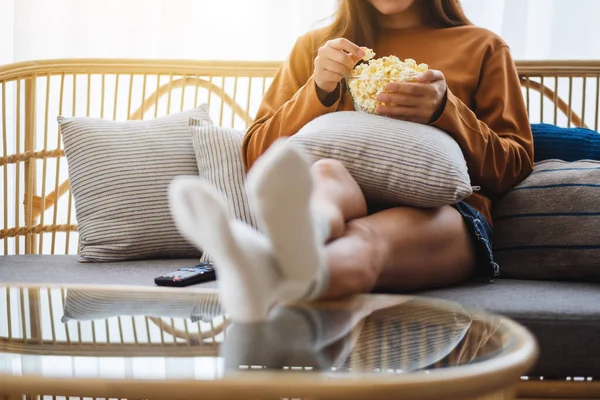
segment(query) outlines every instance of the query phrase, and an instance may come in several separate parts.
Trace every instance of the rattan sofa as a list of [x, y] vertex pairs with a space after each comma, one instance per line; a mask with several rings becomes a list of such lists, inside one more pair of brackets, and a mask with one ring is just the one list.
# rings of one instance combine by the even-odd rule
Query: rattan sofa
[[[73, 203], [67, 176], [67, 167], [55, 115], [92, 116], [114, 119], [146, 119], [187, 109], [204, 102], [210, 103], [211, 117], [218, 125], [242, 129], [249, 124], [279, 65], [275, 62], [241, 62], [99, 59], [78, 59], [25, 62], [0, 67], [0, 127], [3, 137], [0, 161], [4, 223], [0, 231], [0, 240], [4, 256], [0, 258], [0, 282], [127, 284], [151, 285], [154, 276], [180, 266], [186, 260], [153, 260], [100, 264], [80, 264], [77, 260], [77, 228]], [[527, 326], [537, 336], [542, 356], [529, 377], [524, 379], [520, 387], [520, 396], [524, 398], [600, 398], [600, 383], [592, 377], [600, 377], [600, 286], [588, 283], [527, 281], [501, 278], [493, 285], [469, 285], [420, 294], [448, 299], [507, 315]], [[592, 61], [539, 62], [517, 62], [531, 122], [544, 122], [567, 126], [586, 126], [598, 130], [600, 107], [600, 62]]]

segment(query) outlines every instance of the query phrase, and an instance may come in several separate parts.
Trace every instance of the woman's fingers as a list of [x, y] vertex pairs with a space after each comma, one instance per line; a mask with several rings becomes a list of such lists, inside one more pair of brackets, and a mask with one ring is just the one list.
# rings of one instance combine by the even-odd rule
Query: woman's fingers
[[428, 117], [427, 118], [428, 113], [423, 110], [416, 107], [396, 106], [380, 106], [375, 110], [378, 114], [393, 118], [412, 122], [421, 123], [427, 123]]
[[391, 93], [401, 94], [415, 96], [426, 96], [430, 94], [432, 90], [431, 85], [427, 84], [410, 82], [391, 82], [386, 85], [386, 90]]
[[324, 47], [320, 52], [319, 57], [322, 57], [323, 59], [333, 61], [345, 66], [346, 72], [348, 72], [353, 69], [356, 63], [355, 59], [350, 55], [342, 51], [329, 47]]
[[365, 55], [364, 51], [359, 46], [344, 38], [339, 38], [328, 41], [326, 45], [334, 49], [344, 51], [360, 59]]
[[439, 116], [443, 106], [447, 88], [443, 74], [439, 71], [434, 70], [430, 70], [419, 76], [419, 82], [393, 82], [386, 85], [387, 92], [381, 93], [376, 98], [386, 105], [378, 108], [377, 113], [390, 116], [401, 119], [422, 123], [428, 123]]
[[377, 95], [376, 99], [381, 102], [391, 104], [404, 106], [415, 107], [419, 106], [423, 100], [422, 96], [417, 96], [405, 94], [391, 93], [382, 93]]
[[340, 73], [334, 72], [327, 70], [323, 70], [320, 74], [323, 79], [330, 82], [340, 82], [343, 77]]
[[364, 56], [364, 51], [358, 46], [346, 39], [342, 38], [338, 38], [329, 41], [319, 48], [317, 57], [315, 59], [314, 79], [317, 86], [324, 95], [333, 92], [346, 73], [350, 72], [358, 60]]
[[[332, 60], [324, 58], [319, 58], [315, 60], [315, 67], [320, 69], [326, 71], [332, 72], [338, 74], [340, 80], [347, 71], [347, 67], [344, 65]], [[325, 77], [322, 78], [326, 79]]]
[[395, 117], [403, 118], [416, 117], [421, 115], [420, 110], [416, 107], [412, 107], [392, 105], [385, 106], [379, 106], [376, 111], [378, 114]]
[[421, 74], [416, 78], [418, 82], [425, 83], [430, 83], [446, 79], [441, 71], [437, 70], [430, 69]]

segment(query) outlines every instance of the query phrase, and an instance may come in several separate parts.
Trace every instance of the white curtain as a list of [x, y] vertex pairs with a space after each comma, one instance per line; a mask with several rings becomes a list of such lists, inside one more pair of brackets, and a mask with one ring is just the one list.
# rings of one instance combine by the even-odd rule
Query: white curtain
[[[297, 36], [324, 23], [335, 8], [336, 0], [0, 0], [0, 64], [26, 60], [79, 57], [172, 58], [206, 59], [281, 60], [287, 55]], [[516, 59], [600, 59], [600, 0], [463, 0], [467, 14], [475, 23], [499, 34], [508, 42]]]

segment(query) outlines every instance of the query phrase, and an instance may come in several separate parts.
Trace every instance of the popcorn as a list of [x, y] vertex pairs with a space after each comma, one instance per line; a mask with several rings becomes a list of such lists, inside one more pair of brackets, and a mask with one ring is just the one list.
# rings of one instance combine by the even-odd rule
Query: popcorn
[[365, 47], [359, 47], [364, 51], [365, 55], [366, 56], [363, 56], [362, 60], [367, 61], [373, 59], [376, 54], [372, 49]]
[[415, 60], [409, 59], [402, 61], [397, 56], [390, 56], [373, 59], [375, 55], [372, 49], [362, 48], [365, 52], [364, 60], [369, 62], [356, 65], [349, 75], [347, 81], [351, 96], [354, 102], [355, 108], [374, 114], [377, 107], [385, 104], [375, 99], [377, 95], [386, 91], [385, 87], [390, 82], [401, 82], [414, 81], [418, 75], [428, 70], [428, 64], [417, 64]]

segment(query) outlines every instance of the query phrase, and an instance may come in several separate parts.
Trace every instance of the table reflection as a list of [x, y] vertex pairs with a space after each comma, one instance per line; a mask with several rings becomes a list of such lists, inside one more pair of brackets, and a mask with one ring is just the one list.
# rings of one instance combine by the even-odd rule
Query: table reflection
[[486, 359], [508, 347], [506, 336], [500, 332], [497, 318], [470, 312], [457, 305], [400, 296], [360, 296], [339, 301], [297, 305], [275, 309], [267, 321], [253, 324], [231, 324], [219, 306], [217, 294], [213, 292], [96, 290], [82, 289], [0, 287], [0, 374], [140, 378], [149, 379], [219, 379], [229, 374], [268, 369], [344, 373], [402, 373], [467, 364]]

